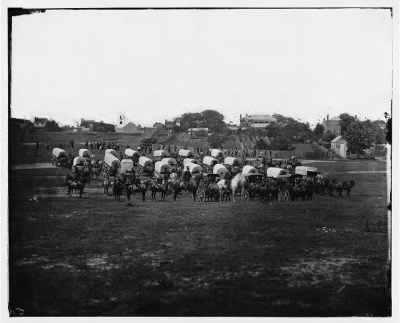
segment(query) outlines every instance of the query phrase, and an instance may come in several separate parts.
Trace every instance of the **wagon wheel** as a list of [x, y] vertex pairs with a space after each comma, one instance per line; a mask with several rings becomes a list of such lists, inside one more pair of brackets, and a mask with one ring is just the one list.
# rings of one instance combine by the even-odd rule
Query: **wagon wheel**
[[247, 201], [248, 199], [249, 201], [249, 192], [247, 190], [243, 190], [242, 195], [243, 200]]

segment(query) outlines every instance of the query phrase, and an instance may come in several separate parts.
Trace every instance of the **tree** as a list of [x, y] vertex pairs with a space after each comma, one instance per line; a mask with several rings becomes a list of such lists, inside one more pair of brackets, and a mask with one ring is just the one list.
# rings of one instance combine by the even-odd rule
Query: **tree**
[[212, 110], [208, 109], [201, 112], [201, 115], [207, 125], [208, 128], [213, 132], [221, 132], [226, 126], [225, 122], [222, 120], [224, 120], [224, 116], [220, 113], [214, 110]]
[[329, 131], [325, 133], [322, 138], [323, 141], [329, 142], [335, 138], [336, 136], [336, 135], [332, 133]]
[[371, 127], [371, 121], [362, 122], [357, 120], [350, 124], [345, 134], [344, 133], [344, 138], [348, 143], [349, 150], [356, 153], [362, 153], [364, 149], [366, 149], [370, 147], [374, 141], [375, 137], [375, 132], [373, 127]]
[[218, 148], [222, 147], [223, 143], [225, 142], [225, 138], [223, 136], [213, 133], [212, 135], [208, 137], [208, 141], [212, 149], [213, 148]]
[[314, 129], [313, 132], [315, 136], [319, 138], [320, 136], [321, 138], [324, 132], [324, 128], [322, 124], [321, 123], [317, 123], [317, 124]]
[[62, 130], [59, 126], [57, 122], [53, 120], [51, 120], [47, 122], [44, 128], [44, 130], [52, 132], [55, 132], [62, 131]]
[[265, 140], [261, 138], [260, 139], [256, 141], [255, 146], [256, 149], [258, 149], [262, 150], [270, 148], [269, 147], [269, 146]]
[[345, 132], [347, 132], [350, 126], [350, 124], [356, 120], [356, 118], [352, 116], [347, 113], [343, 113], [339, 115], [340, 120], [341, 132], [342, 136]]

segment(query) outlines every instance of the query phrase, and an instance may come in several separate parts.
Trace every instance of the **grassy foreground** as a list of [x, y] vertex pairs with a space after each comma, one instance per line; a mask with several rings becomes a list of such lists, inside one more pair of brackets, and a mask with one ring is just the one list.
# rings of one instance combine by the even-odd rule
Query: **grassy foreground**
[[[103, 196], [99, 183], [91, 183], [83, 199], [67, 197], [59, 170], [12, 171], [11, 178], [9, 216], [10, 254], [10, 308], [23, 308], [25, 316], [131, 316], [386, 316], [391, 314], [389, 245], [388, 222], [386, 210], [386, 184], [385, 163], [373, 161], [351, 161], [314, 164], [334, 179], [355, 179], [356, 185], [351, 197], [342, 199], [316, 196], [313, 201], [265, 203], [259, 200], [239, 203], [193, 203], [188, 196], [182, 195], [175, 204], [169, 197], [166, 202], [142, 202], [135, 195], [133, 208]], [[33, 193], [39, 196], [38, 202], [28, 201]], [[379, 171], [376, 173], [347, 173], [359, 171]]]

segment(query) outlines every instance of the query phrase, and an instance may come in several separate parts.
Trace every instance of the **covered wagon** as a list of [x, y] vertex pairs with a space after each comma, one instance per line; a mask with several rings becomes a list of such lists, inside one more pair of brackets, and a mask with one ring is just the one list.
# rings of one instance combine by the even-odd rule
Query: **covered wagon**
[[219, 159], [222, 161], [223, 157], [223, 152], [221, 150], [217, 149], [211, 149], [211, 152], [210, 153], [212, 157]]
[[141, 156], [140, 158], [139, 156], [139, 164], [140, 168], [139, 168], [141, 173], [147, 175], [151, 175], [153, 171], [153, 161], [149, 158], [145, 156]]
[[318, 175], [319, 173], [319, 172], [318, 168], [314, 167], [302, 166], [298, 166], [296, 167], [295, 168], [295, 175], [304, 176], [314, 177]]
[[177, 167], [177, 163], [176, 159], [172, 158], [163, 158], [161, 161], [161, 162], [166, 163], [171, 167], [171, 171], [176, 171]]
[[58, 167], [66, 167], [68, 159], [66, 151], [60, 148], [55, 148], [52, 150], [52, 154], [53, 156], [51, 160], [53, 164], [54, 164]]
[[258, 173], [257, 169], [253, 166], [249, 165], [245, 165], [242, 170], [242, 174], [245, 176], [254, 175], [258, 174]]
[[79, 157], [90, 158], [91, 156], [91, 154], [89, 150], [84, 148], [81, 149], [80, 148], [78, 153]]
[[235, 167], [240, 166], [240, 163], [238, 158], [234, 157], [228, 157], [230, 156], [226, 157], [225, 157], [224, 161], [224, 165], [227, 165], [231, 167]]
[[185, 166], [190, 168], [189, 169], [189, 170], [193, 177], [194, 176], [201, 174], [203, 170], [201, 166], [197, 164], [193, 163], [189, 163]]
[[149, 158], [145, 156], [141, 156], [139, 159], [139, 165], [142, 167], [152, 167], [153, 165], [153, 161]]
[[116, 176], [120, 170], [121, 168], [121, 163], [119, 159], [112, 154], [110, 153], [106, 153], [104, 158], [104, 162], [103, 165], [104, 169], [103, 169], [106, 174], [112, 176]]
[[183, 161], [183, 165], [185, 169], [187, 165], [188, 164], [192, 163], [197, 164], [199, 163], [198, 160], [191, 158], [185, 158]]
[[122, 159], [120, 163], [121, 163], [121, 173], [125, 174], [126, 173], [132, 173], [133, 171], [133, 161], [130, 159]]
[[80, 156], [78, 156], [74, 158], [73, 161], [73, 166], [82, 165], [83, 167], [83, 165], [86, 161], [86, 159]]
[[178, 156], [179, 156], [183, 158], [192, 158], [194, 156], [193, 152], [187, 149], [180, 149], [178, 152]]
[[161, 175], [166, 173], [170, 173], [171, 172], [171, 168], [169, 164], [161, 161], [157, 161], [155, 164], [154, 171], [156, 175]]
[[209, 156], [205, 156], [203, 159], [203, 164], [208, 166], [212, 166], [212, 167], [217, 164], [218, 164], [218, 160], [216, 158]]
[[66, 157], [67, 157], [67, 155], [66, 151], [60, 148], [53, 148], [52, 153], [55, 158]]
[[105, 155], [110, 154], [117, 158], [118, 158], [118, 156], [117, 152], [113, 149], [106, 149], [105, 151]]
[[267, 175], [268, 177], [277, 178], [286, 178], [291, 176], [291, 175], [287, 169], [283, 169], [278, 167], [269, 167], [267, 170]]
[[156, 150], [154, 151], [153, 152], [153, 156], [155, 160], [159, 160], [159, 161], [164, 158], [167, 157], [168, 157], [168, 152], [165, 150]]
[[220, 179], [223, 179], [228, 172], [228, 170], [224, 165], [220, 164], [216, 164], [213, 168], [213, 174], [219, 175]]
[[130, 148], [126, 148], [124, 152], [124, 155], [129, 158], [134, 159], [138, 159], [140, 156], [139, 152]]

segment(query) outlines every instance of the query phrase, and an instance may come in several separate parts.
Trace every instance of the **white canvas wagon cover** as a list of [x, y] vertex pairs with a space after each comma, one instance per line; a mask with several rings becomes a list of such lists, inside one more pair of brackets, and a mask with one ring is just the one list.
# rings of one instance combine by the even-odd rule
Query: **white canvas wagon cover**
[[153, 161], [152, 160], [145, 156], [141, 156], [139, 159], [139, 165], [143, 167], [147, 166], [151, 166], [153, 165]]
[[183, 161], [183, 163], [184, 167], [188, 166], [186, 165], [191, 163], [198, 164], [198, 160], [191, 158], [185, 158]]
[[192, 175], [199, 174], [202, 172], [202, 167], [200, 165], [193, 163], [188, 163], [190, 164], [185, 165], [189, 167], [189, 170]]
[[203, 164], [210, 166], [212, 166], [218, 163], [218, 160], [216, 158], [209, 156], [205, 156], [203, 159]]
[[77, 166], [76, 165], [81, 163], [82, 161], [82, 163], [86, 160], [82, 157], [78, 156], [74, 158], [73, 162], [73, 166]]
[[105, 151], [105, 155], [110, 154], [111, 154], [116, 157], [118, 157], [118, 156], [117, 152], [113, 149], [106, 149]]
[[178, 153], [178, 155], [182, 157], [186, 157], [188, 158], [193, 157], [193, 152], [187, 149], [180, 149]]
[[225, 165], [234, 166], [239, 166], [240, 162], [239, 164], [239, 159], [234, 157], [227, 157], [224, 159], [224, 163]]
[[223, 157], [223, 152], [221, 150], [217, 149], [211, 149], [211, 156], [215, 158], [222, 157]]
[[242, 170], [242, 174], [246, 176], [253, 174], [257, 174], [258, 173], [256, 168], [253, 166], [249, 165], [245, 165]]
[[124, 154], [129, 157], [131, 158], [135, 156], [139, 157], [141, 155], [138, 152], [132, 149], [128, 148], [126, 148]]
[[170, 172], [171, 170], [171, 168], [169, 164], [168, 163], [164, 163], [161, 161], [157, 161], [155, 164], [155, 171], [160, 174], [162, 174], [166, 172]]
[[297, 166], [295, 169], [295, 174], [297, 175], [301, 175], [306, 176], [311, 174], [313, 175], [317, 175], [319, 171], [318, 168], [314, 167], [304, 166]]
[[220, 164], [216, 164], [213, 169], [213, 174], [216, 174], [220, 176], [220, 178], [223, 178], [228, 171], [226, 167], [224, 165]]
[[173, 158], [163, 158], [161, 161], [161, 162], [169, 164], [172, 167], [176, 167], [177, 165], [177, 161]]
[[90, 158], [90, 151], [88, 149], [82, 148], [81, 150], [80, 148], [78, 153], [80, 157], [85, 157]]
[[268, 177], [279, 178], [289, 177], [291, 176], [288, 171], [288, 170], [277, 167], [269, 167], [267, 170], [267, 175]]
[[165, 150], [156, 150], [153, 152], [153, 156], [156, 157], [167, 157], [168, 155], [167, 151]]
[[122, 159], [121, 162], [121, 172], [123, 173], [128, 172], [132, 172], [133, 168], [133, 161], [130, 159]]
[[110, 167], [119, 168], [121, 165], [120, 160], [112, 154], [110, 153], [106, 153], [104, 158], [104, 162]]
[[67, 155], [66, 151], [60, 148], [53, 148], [52, 152], [53, 156], [55, 156], [57, 158], [62, 157], [66, 157]]

